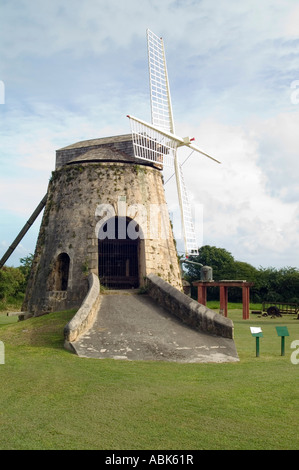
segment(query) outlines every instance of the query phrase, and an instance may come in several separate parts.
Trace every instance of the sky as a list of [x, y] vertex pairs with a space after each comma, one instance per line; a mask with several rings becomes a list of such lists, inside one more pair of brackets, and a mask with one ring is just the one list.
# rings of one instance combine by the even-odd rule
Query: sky
[[[82, 140], [130, 133], [129, 114], [150, 122], [150, 105], [146, 34], [147, 27], [164, 40], [176, 133], [183, 137], [190, 134], [201, 149], [221, 161], [219, 165], [199, 154], [182, 151], [179, 157], [183, 165], [184, 177], [194, 213], [198, 244], [225, 248], [237, 260], [246, 262], [256, 267], [299, 267], [299, 163], [298, 158], [299, 96], [299, 4], [297, 0], [161, 0], [50, 0], [0, 0], [0, 258], [4, 254], [47, 191], [48, 183], [55, 166], [55, 150]], [[18, 266], [22, 257], [34, 252], [41, 219], [40, 215], [6, 264]], [[176, 215], [177, 207], [175, 177], [165, 185], [169, 211]]]

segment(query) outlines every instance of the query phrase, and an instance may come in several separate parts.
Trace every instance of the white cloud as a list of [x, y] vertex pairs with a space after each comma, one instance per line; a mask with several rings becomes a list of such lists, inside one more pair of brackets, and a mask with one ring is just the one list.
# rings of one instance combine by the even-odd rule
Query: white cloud
[[288, 13], [285, 21], [283, 25], [284, 27], [284, 33], [288, 36], [293, 36], [298, 38], [299, 36], [298, 28], [299, 20], [299, 8], [298, 4], [295, 4], [298, 2], [294, 2], [294, 6]]
[[[184, 166], [185, 181], [192, 198], [192, 202], [195, 206], [203, 204], [204, 210], [204, 244], [214, 244], [225, 247], [241, 260], [248, 259], [255, 265], [274, 265], [283, 263], [282, 259], [284, 254], [286, 264], [298, 263], [297, 253], [299, 248], [298, 231], [299, 227], [298, 208], [297, 202], [284, 201], [269, 192], [269, 182], [266, 166], [261, 167], [258, 141], [255, 133], [246, 131], [241, 127], [229, 126], [213, 121], [207, 121], [194, 131], [192, 135], [201, 135], [199, 146], [212, 156], [216, 156], [223, 162], [220, 166], [208, 160], [193, 154]], [[170, 197], [174, 198], [174, 190]]]
[[276, 115], [264, 121], [258, 120], [252, 124], [256, 138], [259, 143], [259, 165], [268, 177], [268, 191], [272, 194], [284, 201], [297, 202], [299, 197], [298, 170], [298, 143], [299, 110], [289, 112], [284, 112]]

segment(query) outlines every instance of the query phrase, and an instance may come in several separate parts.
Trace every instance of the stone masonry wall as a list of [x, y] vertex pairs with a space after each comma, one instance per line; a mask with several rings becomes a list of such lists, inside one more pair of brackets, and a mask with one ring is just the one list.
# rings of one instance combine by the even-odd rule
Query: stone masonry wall
[[194, 329], [210, 334], [226, 338], [233, 339], [234, 335], [234, 326], [232, 320], [221, 315], [213, 311], [184, 294], [157, 276], [152, 273], [147, 276], [147, 293], [161, 306], [177, 317], [183, 322]]
[[[102, 203], [112, 205], [117, 217], [122, 207], [130, 208], [130, 217], [138, 221], [146, 238], [140, 242], [140, 285], [143, 285], [145, 278], [151, 271], [181, 290], [182, 286], [176, 251], [169, 220], [166, 221], [169, 226], [169, 237], [165, 239], [158, 238], [147, 229], [145, 220], [141, 218], [141, 212], [145, 207], [150, 214], [150, 205], [165, 205], [165, 200], [161, 172], [157, 169], [142, 165], [116, 163], [86, 163], [66, 166], [54, 172], [49, 184], [47, 204], [45, 208], [35, 253], [34, 260], [25, 300], [22, 310], [32, 312], [37, 315], [47, 312], [80, 306], [88, 290], [88, 273], [98, 274], [98, 241], [96, 231], [103, 220], [96, 211]], [[70, 261], [67, 291], [55, 291], [53, 277], [57, 259], [63, 252], [69, 256]]]

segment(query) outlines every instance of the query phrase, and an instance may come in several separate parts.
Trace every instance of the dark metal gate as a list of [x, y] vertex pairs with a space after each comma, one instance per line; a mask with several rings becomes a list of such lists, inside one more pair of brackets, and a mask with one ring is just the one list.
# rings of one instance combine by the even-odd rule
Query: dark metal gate
[[116, 217], [114, 220], [114, 230], [112, 230], [112, 236], [108, 234], [106, 238], [98, 240], [99, 277], [101, 284], [112, 289], [122, 289], [135, 288], [139, 286], [138, 252], [139, 252], [139, 238], [132, 240], [128, 237], [127, 226], [131, 219], [126, 219], [125, 224], [125, 235], [123, 230], [120, 230], [120, 220]]

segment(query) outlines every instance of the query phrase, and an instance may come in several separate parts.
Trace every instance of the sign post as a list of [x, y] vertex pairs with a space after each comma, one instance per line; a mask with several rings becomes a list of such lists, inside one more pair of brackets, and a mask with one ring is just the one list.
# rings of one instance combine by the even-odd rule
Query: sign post
[[262, 331], [260, 327], [250, 327], [251, 332], [252, 336], [256, 338], [256, 357], [259, 357], [259, 338], [262, 337], [263, 337], [263, 335]]
[[279, 337], [281, 337], [281, 356], [284, 356], [285, 354], [285, 337], [288, 336], [289, 336], [289, 334], [288, 330], [286, 326], [276, 326], [276, 330]]

